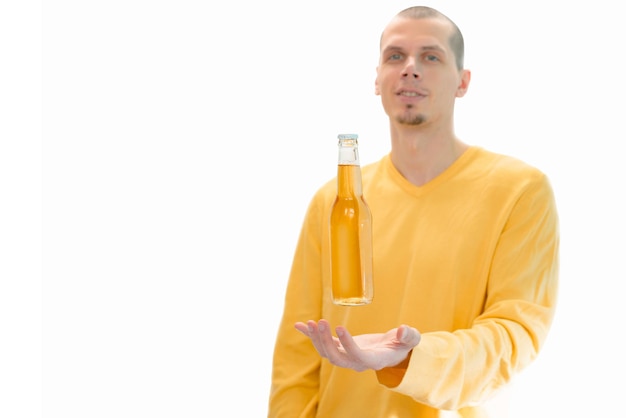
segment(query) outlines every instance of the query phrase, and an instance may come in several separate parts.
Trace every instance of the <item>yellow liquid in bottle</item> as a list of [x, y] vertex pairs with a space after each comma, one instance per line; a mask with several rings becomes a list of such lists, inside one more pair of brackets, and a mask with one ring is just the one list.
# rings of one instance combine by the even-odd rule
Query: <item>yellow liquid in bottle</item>
[[354, 184], [355, 176], [359, 176], [357, 183], [360, 187], [360, 170], [359, 166], [341, 165], [339, 169], [339, 178], [347, 181], [345, 187], [339, 184], [338, 196], [332, 208], [330, 222], [330, 236], [332, 288], [333, 303], [343, 305], [362, 305], [370, 303], [372, 299], [372, 261], [371, 238], [371, 214], [369, 208], [363, 199], [360, 190], [355, 190], [349, 185]]

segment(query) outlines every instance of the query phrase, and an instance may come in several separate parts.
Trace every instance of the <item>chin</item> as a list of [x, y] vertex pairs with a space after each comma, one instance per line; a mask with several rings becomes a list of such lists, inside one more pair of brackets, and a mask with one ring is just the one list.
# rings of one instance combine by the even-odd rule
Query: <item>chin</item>
[[396, 118], [396, 121], [401, 124], [405, 125], [416, 126], [421, 125], [426, 121], [426, 117], [422, 114], [405, 114]]

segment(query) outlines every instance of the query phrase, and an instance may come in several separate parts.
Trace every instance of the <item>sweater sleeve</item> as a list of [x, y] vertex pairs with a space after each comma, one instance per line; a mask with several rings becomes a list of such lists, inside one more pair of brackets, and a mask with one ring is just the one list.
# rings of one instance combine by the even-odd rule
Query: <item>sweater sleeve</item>
[[296, 322], [321, 317], [322, 286], [320, 278], [322, 274], [321, 259], [320, 224], [323, 212], [323, 199], [314, 198], [308, 208], [295, 251], [285, 297], [283, 316], [280, 323], [275, 344], [268, 418], [304, 418], [316, 416], [319, 392], [319, 373], [321, 358], [308, 338], [293, 328]]
[[436, 408], [453, 410], [476, 404], [488, 398], [535, 358], [545, 340], [554, 315], [557, 296], [559, 231], [556, 207], [552, 189], [546, 177], [542, 174], [536, 176], [521, 190], [507, 215], [492, 258], [485, 306], [481, 315], [475, 319], [469, 328], [448, 332], [438, 331], [423, 334], [421, 342], [412, 352], [407, 366], [401, 370], [402, 365], [377, 372], [379, 382], [420, 402]]

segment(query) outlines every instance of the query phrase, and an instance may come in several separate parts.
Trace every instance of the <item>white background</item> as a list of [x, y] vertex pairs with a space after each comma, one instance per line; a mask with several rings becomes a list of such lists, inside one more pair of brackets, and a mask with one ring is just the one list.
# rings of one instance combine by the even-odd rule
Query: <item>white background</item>
[[[292, 255], [305, 208], [315, 188], [335, 174], [337, 133], [359, 133], [362, 164], [379, 159], [389, 148], [386, 117], [373, 90], [379, 33], [394, 13], [415, 3], [404, 1], [371, 2], [326, 0], [305, 4], [280, 0], [235, 2], [118, 0], [106, 1], [4, 1], [0, 15], [0, 416], [60, 418], [131, 417], [265, 417], [273, 346]], [[550, 337], [540, 356], [515, 382], [511, 417], [622, 417], [625, 360], [622, 349], [625, 266], [624, 139], [624, 28], [617, 1], [530, 2], [430, 1], [459, 24], [466, 38], [466, 66], [474, 72], [469, 92], [457, 105], [457, 133], [464, 141], [519, 157], [543, 169], [552, 179], [561, 216], [562, 254], [560, 306]]]

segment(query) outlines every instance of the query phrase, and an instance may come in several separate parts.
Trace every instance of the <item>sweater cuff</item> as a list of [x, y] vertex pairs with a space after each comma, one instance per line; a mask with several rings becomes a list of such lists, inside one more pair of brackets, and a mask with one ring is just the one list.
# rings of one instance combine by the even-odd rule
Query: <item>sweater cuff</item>
[[377, 378], [380, 383], [390, 388], [394, 388], [398, 386], [404, 377], [406, 373], [411, 356], [412, 352], [411, 350], [403, 361], [396, 365], [391, 367], [387, 367], [380, 370], [376, 371]]

